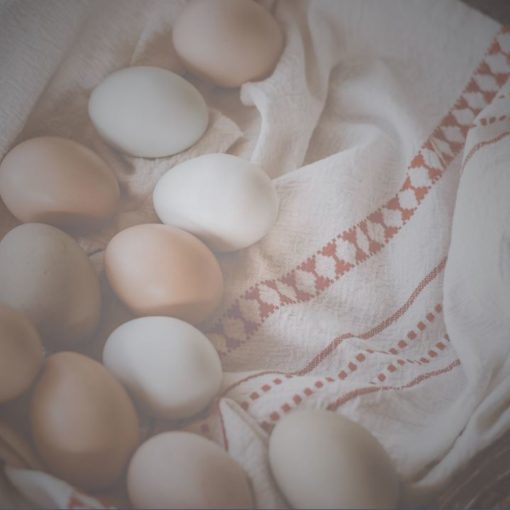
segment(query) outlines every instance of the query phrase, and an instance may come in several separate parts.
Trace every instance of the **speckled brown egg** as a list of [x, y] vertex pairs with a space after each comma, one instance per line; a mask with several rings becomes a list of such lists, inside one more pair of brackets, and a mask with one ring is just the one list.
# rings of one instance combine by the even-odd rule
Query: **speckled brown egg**
[[24, 315], [0, 303], [0, 404], [16, 398], [25, 392], [30, 386], [41, 368], [44, 358], [44, 353], [40, 337], [33, 325]]
[[93, 333], [99, 321], [101, 298], [98, 278], [86, 254], [72, 237], [53, 226], [35, 223], [27, 223], [14, 228], [0, 241], [0, 302], [25, 314], [39, 331], [45, 345], [51, 347], [67, 345], [84, 339]]
[[100, 157], [88, 148], [72, 140], [58, 137], [45, 136], [27, 140], [14, 147], [5, 157], [0, 165], [0, 196], [11, 213], [22, 222], [36, 222], [47, 223], [62, 228], [85, 228], [99, 225], [114, 213], [119, 199], [119, 189], [117, 181], [112, 171]]
[[189, 71], [220, 86], [237, 87], [248, 81], [255, 81], [267, 77], [273, 70], [283, 49], [284, 39], [280, 26], [268, 11], [252, 0], [195, 0], [188, 3], [178, 18], [173, 28], [173, 41], [175, 49], [181, 60]]
[[157, 224], [147, 224], [131, 227], [120, 232], [110, 241], [105, 253], [105, 268], [109, 283], [116, 294], [132, 312], [138, 315], [163, 315], [172, 316], [194, 324], [201, 322], [210, 316], [221, 300], [223, 289], [223, 276], [217, 260], [207, 246], [191, 234], [172, 226]]
[[138, 418], [127, 392], [99, 362], [80, 354], [71, 352], [60, 352], [48, 357], [40, 377], [34, 388], [30, 406], [30, 418], [33, 439], [39, 455], [54, 475], [84, 489], [98, 489], [110, 486], [121, 476], [132, 453], [138, 444], [140, 435]]

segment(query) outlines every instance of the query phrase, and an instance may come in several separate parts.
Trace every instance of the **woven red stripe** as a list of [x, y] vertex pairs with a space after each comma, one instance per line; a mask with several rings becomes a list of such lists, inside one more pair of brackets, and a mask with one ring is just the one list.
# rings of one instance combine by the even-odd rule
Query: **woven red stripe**
[[[401, 367], [406, 363], [421, 365], [425, 363], [427, 364], [438, 355], [435, 351], [428, 351], [428, 357], [422, 357], [418, 360], [406, 358], [406, 359], [399, 358], [397, 361]], [[347, 365], [350, 371], [342, 370], [338, 373], [337, 378], [343, 381], [348, 378], [349, 374], [357, 370], [357, 365], [351, 362], [350, 361]], [[330, 378], [320, 377], [315, 381], [314, 385], [320, 389], [327, 383], [332, 383], [337, 380], [334, 378]], [[377, 374], [372, 380], [373, 381], [376, 379], [382, 382], [387, 378], [384, 371]], [[398, 368], [390, 363], [385, 369], [391, 373], [396, 371]], [[308, 386], [302, 392], [305, 396], [302, 398], [311, 396], [312, 392]], [[442, 351], [447, 347], [440, 341], [433, 347], [437, 347]], [[389, 354], [389, 351], [371, 350], [368, 354], [380, 353]], [[266, 394], [273, 388], [266, 384], [265, 383], [262, 388], [266, 387]], [[408, 346], [406, 342], [404, 346], [399, 343], [399, 348], [403, 350]], [[392, 354], [396, 355], [400, 352], [395, 348], [389, 350], [394, 351]], [[248, 409], [249, 403], [244, 400], [245, 409]], [[367, 359], [365, 356], [362, 361], [358, 360], [359, 364]], [[296, 404], [301, 403], [302, 397]], [[288, 402], [284, 406], [289, 407]]]
[[510, 131], [506, 131], [501, 133], [497, 136], [489, 140], [484, 141], [477, 144], [473, 147], [465, 158], [463, 164], [462, 171], [473, 156], [482, 148], [492, 144], [497, 143], [506, 137], [510, 136]]
[[[368, 340], [374, 336], [382, 332], [406, 313], [424, 289], [444, 270], [446, 263], [446, 256], [440, 262], [433, 270], [422, 279], [405, 303], [391, 315], [373, 328], [364, 333], [356, 335], [351, 333], [344, 334], [336, 338], [307, 364], [304, 368], [293, 372], [273, 371], [265, 371], [250, 375], [233, 383], [222, 392], [222, 397], [229, 393], [228, 392], [246, 382], [256, 378], [268, 375], [280, 375], [291, 376], [305, 375], [314, 369], [334, 351], [344, 340], [352, 338], [359, 338], [364, 340]], [[442, 310], [441, 305], [436, 305], [435, 310]], [[366, 350], [370, 354], [377, 352], [373, 350]], [[416, 339], [416, 334], [412, 337]], [[331, 383], [335, 380], [331, 378]]]
[[335, 411], [342, 405], [354, 398], [371, 393], [387, 391], [401, 391], [415, 386], [429, 379], [449, 372], [460, 365], [460, 360], [457, 359], [446, 367], [422, 374], [404, 385], [398, 386], [373, 386], [365, 387], [354, 390], [339, 398], [334, 402], [327, 406], [327, 410]]
[[[417, 386], [425, 381], [448, 373], [457, 367], [461, 365], [460, 360], [457, 359], [444, 368], [438, 369], [422, 374], [404, 385], [396, 386], [395, 385], [377, 386], [373, 385], [356, 389], [344, 395], [328, 405], [327, 409], [334, 412], [341, 406], [353, 399], [356, 398], [373, 393], [391, 391], [402, 391]], [[271, 413], [270, 419], [274, 422], [278, 421], [280, 417]], [[264, 421], [266, 431], [270, 432], [272, 428], [267, 426], [268, 425], [266, 421]]]
[[[380, 388], [380, 386], [376, 386], [374, 381], [377, 380], [381, 382], [385, 381], [387, 376], [383, 373], [378, 373], [370, 383], [372, 385], [367, 388], [376, 388], [374, 389]], [[302, 392], [299, 402], [300, 404], [305, 397], [310, 397], [312, 393], [307, 386]], [[429, 363], [431, 359], [423, 357], [419, 360], [425, 363]], [[291, 402], [286, 402], [287, 406], [292, 406]], [[347, 373], [344, 377], [339, 377], [344, 380], [347, 376]], [[413, 360], [405, 360], [412, 363], [413, 363]], [[295, 399], [293, 400], [298, 404]], [[399, 363], [402, 365], [405, 363]], [[421, 377], [423, 376], [420, 376], [417, 378]]]
[[406, 313], [424, 289], [444, 270], [446, 263], [446, 256], [430, 273], [423, 278], [406, 302], [399, 309], [386, 319], [372, 329], [360, 335], [355, 335], [351, 333], [347, 333], [336, 338], [324, 349], [316, 356], [302, 369], [294, 373], [297, 375], [303, 375], [313, 370], [325, 359], [333, 352], [337, 349], [340, 344], [344, 341], [351, 338], [359, 338], [363, 340], [367, 340], [382, 332], [399, 319]]
[[[376, 376], [379, 380], [383, 380], [379, 378], [382, 376], [386, 377], [384, 373], [385, 371], [391, 374], [395, 373], [399, 368], [392, 363], [389, 363], [383, 371]], [[402, 366], [407, 362], [413, 364], [423, 364], [422, 358], [418, 361], [412, 359], [398, 360], [400, 361], [399, 365]], [[429, 363], [432, 359], [437, 357], [438, 353], [432, 349], [428, 351], [428, 355], [427, 359]], [[435, 344], [433, 348], [437, 348], [441, 351], [447, 347], [440, 341]]]

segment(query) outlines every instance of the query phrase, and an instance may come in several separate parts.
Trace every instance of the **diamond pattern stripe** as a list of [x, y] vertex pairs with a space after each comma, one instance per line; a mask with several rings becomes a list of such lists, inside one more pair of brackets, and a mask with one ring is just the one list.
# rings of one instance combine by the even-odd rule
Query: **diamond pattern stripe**
[[[212, 336], [220, 355], [224, 357], [250, 339], [268, 317], [280, 308], [297, 303], [309, 301], [331, 286], [342, 276], [367, 260], [386, 246], [409, 221], [421, 203], [446, 170], [453, 159], [462, 150], [469, 127], [466, 123], [466, 108], [471, 109], [474, 115], [493, 100], [501, 86], [505, 84], [510, 76], [510, 34], [503, 29], [497, 35], [457, 101], [412, 160], [401, 187], [390, 200], [371, 213], [363, 221], [340, 233], [302, 263], [281, 277], [256, 284], [237, 299], [207, 332]], [[323, 260], [317, 265], [318, 255], [331, 258], [335, 265], [335, 277]], [[370, 236], [371, 232], [380, 232], [380, 228], [368, 228], [371, 222], [384, 228], [384, 242], [378, 234], [375, 239]], [[265, 292], [261, 295], [262, 285], [276, 289], [274, 293]], [[411, 177], [414, 172], [419, 172], [420, 187]], [[253, 305], [258, 306], [259, 319], [254, 321]], [[385, 224], [385, 218], [391, 215], [391, 225]], [[243, 310], [250, 310], [249, 318], [244, 316]], [[279, 290], [280, 284], [287, 290], [284, 294]], [[251, 307], [244, 306], [244, 301], [251, 301]], [[346, 244], [351, 246], [349, 250], [344, 249]], [[239, 323], [234, 327], [233, 318]], [[232, 334], [241, 330], [243, 334]]]

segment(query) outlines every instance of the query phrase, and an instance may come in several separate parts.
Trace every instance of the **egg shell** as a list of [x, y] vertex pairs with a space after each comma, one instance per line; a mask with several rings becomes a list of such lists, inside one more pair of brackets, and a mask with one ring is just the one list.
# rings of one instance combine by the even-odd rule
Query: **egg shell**
[[283, 49], [284, 37], [279, 25], [269, 12], [252, 0], [196, 0], [188, 3], [176, 21], [173, 30], [173, 41], [175, 49], [186, 68], [194, 74], [219, 86], [237, 87], [248, 81], [260, 80], [268, 76], [274, 69]]
[[0, 241], [0, 302], [9, 306], [25, 314], [32, 322], [39, 332], [45, 345], [53, 347], [80, 341], [91, 335], [97, 326], [100, 315], [101, 298], [98, 278], [86, 254], [71, 236], [52, 226], [35, 223], [27, 223], [14, 228]]
[[44, 351], [39, 334], [30, 321], [22, 314], [4, 305], [0, 305], [0, 374], [1, 379], [0, 390], [0, 404], [18, 397], [28, 390], [42, 366], [44, 359]]
[[250, 484], [242, 468], [218, 445], [200, 436], [187, 432], [166, 432], [153, 437], [140, 446], [132, 458], [128, 471], [127, 484], [129, 497], [134, 507], [140, 508], [254, 508]]
[[107, 143], [129, 155], [152, 158], [169, 156], [185, 150], [199, 140], [207, 128], [208, 120], [207, 107], [203, 98], [195, 87], [177, 74], [162, 68], [143, 66], [122, 69], [107, 76], [93, 91], [90, 97], [88, 106], [89, 116], [97, 131]]
[[191, 417], [206, 408], [220, 389], [222, 380], [222, 369], [219, 357], [208, 338], [198, 330], [186, 322], [170, 317], [143, 317], [126, 322], [117, 328], [109, 337], [104, 347], [103, 356], [103, 363], [114, 375], [144, 406], [154, 416], [169, 420]]
[[223, 290], [223, 276], [218, 263], [211, 251], [199, 239], [184, 231], [171, 226], [156, 224], [147, 224], [131, 227], [120, 232], [110, 241], [105, 252], [105, 268], [109, 283], [121, 301], [136, 315], [169, 315], [196, 324], [208, 318], [220, 303]]
[[242, 249], [256, 242], [265, 236], [275, 222], [278, 212], [278, 197], [271, 180], [259, 166], [229, 154], [207, 154], [184, 162], [174, 167], [161, 177], [154, 190], [153, 197], [154, 208], [162, 222], [188, 231], [200, 238], [214, 251], [225, 252]]
[[131, 455], [138, 445], [140, 435], [138, 418], [132, 403], [124, 388], [101, 364], [90, 358], [74, 352], [59, 352], [48, 357], [40, 378], [35, 385], [30, 405], [30, 418], [32, 434], [37, 451], [52, 473], [58, 477], [84, 489], [97, 489], [108, 487], [120, 477]]
[[33, 449], [27, 440], [16, 430], [6, 422], [0, 419], [0, 461], [3, 461], [6, 465], [21, 469], [26, 469], [43, 470], [44, 468], [41, 462]]
[[396, 508], [398, 496], [398, 479], [389, 457], [381, 445], [366, 429], [345, 417], [326, 411], [297, 411], [282, 418], [275, 427], [270, 437], [269, 450], [269, 459], [272, 472], [277, 483], [290, 505], [295, 508]]
[[102, 159], [86, 147], [74, 141], [57, 137], [40, 137], [25, 141], [13, 148], [5, 157], [0, 166], [0, 195], [6, 206], [16, 218], [23, 222], [35, 222], [48, 223], [61, 228], [88, 228], [100, 225], [114, 213], [119, 199], [119, 188], [114, 174]]

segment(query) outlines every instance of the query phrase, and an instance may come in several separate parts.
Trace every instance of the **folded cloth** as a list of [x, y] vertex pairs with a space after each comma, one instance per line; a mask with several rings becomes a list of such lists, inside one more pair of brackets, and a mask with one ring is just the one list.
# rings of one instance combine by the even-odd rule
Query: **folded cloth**
[[[445, 418], [463, 430], [442, 462], [443, 467], [457, 465], [460, 459], [467, 459], [482, 447], [486, 447], [507, 430], [510, 423], [510, 202], [507, 197], [510, 190], [510, 174], [507, 169], [510, 158], [510, 83], [507, 82], [490, 105], [479, 114], [470, 130], [464, 151], [463, 172], [459, 186], [452, 228], [452, 237], [445, 274], [444, 291], [444, 312], [446, 325], [452, 343], [458, 353], [466, 379], [466, 385]], [[440, 474], [432, 470], [427, 477], [433, 480]]]
[[[267, 459], [267, 437], [278, 419], [297, 408], [323, 408], [346, 415], [369, 429], [384, 445], [401, 476], [404, 504], [418, 504], [436, 492], [464, 462], [508, 428], [506, 415], [508, 368], [504, 326], [508, 320], [505, 254], [508, 231], [505, 222], [503, 165], [507, 141], [504, 114], [510, 102], [506, 87], [510, 73], [510, 32], [455, 0], [414, 0], [323, 2], [319, 1], [266, 2], [285, 32], [286, 48], [273, 74], [263, 81], [244, 84], [241, 89], [221, 90], [189, 77], [206, 97], [212, 115], [207, 133], [195, 146], [176, 156], [152, 160], [122, 156], [104, 144], [90, 124], [86, 111], [89, 92], [109, 71], [135, 64], [156, 65], [183, 72], [171, 47], [171, 26], [184, 2], [8, 2], [0, 12], [0, 46], [5, 49], [0, 64], [0, 154], [18, 141], [41, 134], [68, 136], [94, 149], [114, 168], [124, 194], [120, 210], [109, 228], [79, 240], [102, 276], [102, 252], [113, 233], [129, 225], [156, 220], [150, 194], [159, 176], [180, 161], [208, 152], [229, 152], [261, 164], [275, 181], [281, 203], [278, 221], [266, 238], [248, 249], [219, 257], [227, 283], [222, 308], [203, 328], [220, 353], [226, 374], [221, 395], [206, 415], [185, 427], [220, 443], [245, 468], [253, 484], [257, 506], [265, 508], [286, 506], [271, 476]], [[82, 349], [96, 355], [110, 330], [124, 318], [113, 300], [105, 298], [105, 317], [96, 341]], [[34, 504], [49, 506], [48, 499], [34, 499], [34, 479], [10, 469], [7, 473], [16, 488]], [[1, 234], [17, 223], [3, 210]], [[153, 433], [171, 426], [163, 422], [154, 424]]]

